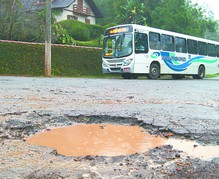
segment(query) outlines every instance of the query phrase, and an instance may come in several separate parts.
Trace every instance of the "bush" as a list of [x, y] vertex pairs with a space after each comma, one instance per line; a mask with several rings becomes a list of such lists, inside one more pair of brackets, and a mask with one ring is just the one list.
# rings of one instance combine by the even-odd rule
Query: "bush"
[[97, 25], [86, 24], [87, 27], [90, 31], [90, 37], [91, 39], [89, 40], [98, 38], [102, 35], [103, 35], [105, 28], [103, 26]]
[[61, 44], [66, 44], [71, 45], [75, 44], [75, 40], [67, 33], [65, 29], [63, 29], [63, 27], [59, 24], [55, 24], [57, 25], [53, 25], [52, 31], [53, 31], [52, 39], [52, 43]]
[[73, 39], [82, 41], [86, 41], [90, 40], [90, 31], [88, 27], [87, 28], [86, 24], [78, 21], [69, 20], [65, 20], [60, 22], [59, 23]]
[[103, 34], [106, 28], [110, 26], [112, 26], [112, 24], [107, 26], [94, 25], [90, 24], [86, 24], [78, 21], [70, 20], [66, 20], [58, 23], [60, 25], [65, 29], [68, 34], [76, 40], [81, 41], [90, 41], [94, 39], [100, 38]]
[[76, 41], [76, 45], [79, 46], [95, 47], [100, 47], [100, 49], [103, 45], [103, 40], [100, 38], [96, 38], [98, 39], [94, 39], [90, 41]]

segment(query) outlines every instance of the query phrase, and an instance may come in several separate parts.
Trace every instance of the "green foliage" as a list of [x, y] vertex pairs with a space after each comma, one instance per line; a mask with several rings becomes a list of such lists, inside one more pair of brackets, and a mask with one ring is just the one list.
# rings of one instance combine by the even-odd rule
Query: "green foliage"
[[75, 44], [78, 46], [95, 47], [100, 47], [100, 49], [103, 45], [103, 40], [100, 36], [100, 38], [97, 38], [90, 41], [75, 41]]
[[211, 29], [211, 30], [215, 31], [215, 26], [216, 24], [210, 19], [204, 16], [203, 10], [200, 8], [195, 7], [190, 4], [189, 4], [187, 0], [167, 0], [163, 1], [160, 1], [152, 13], [152, 17], [153, 25], [151, 26], [163, 29], [172, 31], [191, 35], [200, 37], [204, 37], [207, 29]]
[[103, 33], [105, 29], [105, 27], [104, 26], [88, 24], [83, 23], [78, 21], [69, 20], [65, 20], [58, 23], [57, 24], [61, 26], [66, 32], [68, 34], [76, 40], [81, 41], [89, 41], [93, 39], [99, 38]]
[[101, 18], [97, 19], [97, 23], [104, 26], [104, 25], [112, 23], [118, 23], [117, 19], [117, 15], [116, 6], [115, 8], [114, 3], [118, 1], [119, 0], [94, 0], [97, 6], [100, 10], [104, 17], [105, 18]]
[[20, 24], [23, 19], [23, 16], [21, 12], [22, 6], [21, 2], [18, 0], [0, 0], [0, 39], [10, 39], [17, 38], [17, 34], [19, 33], [19, 28]]
[[75, 40], [68, 34], [67, 33], [65, 29], [64, 30], [60, 24], [55, 24], [54, 26], [53, 24], [52, 31], [52, 43], [61, 44], [66, 44], [70, 45], [75, 44]]
[[44, 52], [43, 54], [44, 46], [42, 45], [35, 45], [8, 43], [1, 43], [0, 41], [0, 52], [1, 50], [0, 57], [0, 74], [9, 75], [20, 75], [35, 76], [39, 76], [43, 74], [44, 63], [43, 60]]
[[104, 32], [105, 28], [102, 26], [98, 25], [86, 24], [86, 25], [90, 32], [90, 41], [92, 39], [99, 38]]
[[52, 56], [53, 61], [52, 62], [52, 66], [53, 66], [52, 70], [52, 74], [56, 76], [100, 76], [102, 75], [101, 66], [101, 54], [102, 50], [98, 49], [87, 48], [67, 47], [53, 47], [52, 50], [53, 51]]
[[191, 35], [196, 36], [202, 37], [206, 37], [214, 40], [219, 38], [219, 36], [216, 31], [218, 22], [216, 22], [213, 18], [212, 12], [206, 7], [201, 7], [196, 4], [195, 5], [191, 3], [191, 0], [119, 0], [121, 1], [113, 0], [95, 0], [96, 4], [101, 10], [105, 18], [98, 20], [100, 24], [104, 25], [112, 22], [116, 24], [132, 23], [145, 24], [149, 26], [155, 27], [163, 29]]
[[117, 17], [121, 22], [125, 23], [140, 24], [145, 25], [146, 23], [146, 16], [144, 16], [144, 12], [146, 11], [146, 7], [144, 3], [140, 0], [126, 0], [124, 4], [120, 6], [118, 12]]
[[[62, 11], [59, 9], [52, 10], [53, 36], [51, 42], [65, 44], [74, 44], [73, 39], [77, 40], [77, 44], [88, 44], [94, 45], [94, 39], [100, 38], [106, 28], [118, 24], [130, 23], [145, 24], [150, 26], [173, 31], [187, 34], [201, 37], [205, 37], [214, 40], [218, 40], [219, 36], [217, 29], [218, 22], [214, 21], [212, 12], [207, 8], [191, 4], [191, 0], [111, 0], [94, 0], [98, 7], [101, 11], [105, 18], [96, 19], [100, 25], [93, 25], [87, 24], [77, 21], [68, 20], [55, 24], [55, 16], [59, 16]], [[45, 8], [41, 11], [33, 12], [29, 13], [25, 11], [22, 2], [24, 0], [0, 0], [0, 39], [34, 42], [45, 42]], [[33, 4], [30, 1], [30, 8]]]
[[90, 40], [90, 33], [89, 28], [87, 28], [86, 24], [78, 21], [69, 20], [65, 20], [58, 23], [59, 24], [66, 30], [66, 31], [69, 35], [75, 39], [75, 40], [86, 41]]
[[[102, 51], [101, 49], [85, 48], [81, 48], [70, 46], [52, 46], [52, 75], [55, 76], [102, 76], [101, 65], [101, 55]], [[44, 45], [21, 44], [0, 42], [0, 75], [13, 75], [36, 76], [40, 76], [44, 75], [44, 58], [45, 60], [44, 53]]]

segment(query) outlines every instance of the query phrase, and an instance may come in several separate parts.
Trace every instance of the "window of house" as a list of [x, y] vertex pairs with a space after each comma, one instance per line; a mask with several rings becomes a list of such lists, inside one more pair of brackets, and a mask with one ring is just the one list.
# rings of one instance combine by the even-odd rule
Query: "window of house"
[[186, 39], [178, 37], [175, 37], [175, 40], [176, 52], [184, 53], [188, 52], [187, 51]]
[[198, 51], [200, 55], [207, 55], [207, 44], [203, 42], [198, 42]]
[[90, 19], [87, 19], [86, 17], [85, 22], [85, 23], [90, 24]]
[[156, 50], [160, 50], [161, 48], [161, 41], [160, 34], [158, 33], [150, 32], [149, 34], [149, 38], [150, 48]]
[[78, 17], [76, 16], [71, 15], [67, 15], [67, 19], [70, 20], [78, 20]]
[[216, 47], [214, 44], [207, 44], [207, 50], [208, 56], [213, 56], [213, 57], [217, 56]]
[[174, 44], [174, 37], [169, 35], [162, 34], [161, 37], [161, 46], [162, 50], [167, 51], [175, 51]]
[[188, 53], [193, 54], [197, 54], [197, 41], [188, 39], [187, 41], [188, 49]]

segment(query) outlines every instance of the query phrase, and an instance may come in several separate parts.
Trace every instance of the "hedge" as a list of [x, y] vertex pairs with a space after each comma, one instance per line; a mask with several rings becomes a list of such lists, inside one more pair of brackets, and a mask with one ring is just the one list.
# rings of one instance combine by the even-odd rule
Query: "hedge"
[[[102, 50], [99, 48], [92, 48], [78, 47], [63, 45], [52, 45], [52, 75], [55, 76], [102, 76], [101, 63], [101, 56]], [[0, 75], [13, 75], [36, 76], [44, 76], [44, 60], [45, 48], [44, 44], [17, 43], [8, 42], [0, 41]]]

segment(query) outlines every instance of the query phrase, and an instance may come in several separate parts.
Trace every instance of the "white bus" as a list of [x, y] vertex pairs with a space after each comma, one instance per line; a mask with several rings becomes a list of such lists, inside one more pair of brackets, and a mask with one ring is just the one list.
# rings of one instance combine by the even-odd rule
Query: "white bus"
[[155, 79], [159, 78], [161, 74], [167, 74], [172, 75], [172, 78], [179, 79], [189, 75], [196, 79], [203, 79], [206, 74], [215, 74], [219, 73], [219, 42], [204, 39], [182, 34], [135, 24], [128, 24], [126, 25], [121, 25], [108, 28], [104, 34], [103, 52], [102, 61], [102, 69], [103, 73], [120, 73], [124, 79], [136, 78], [141, 74], [145, 74], [150, 79]]

